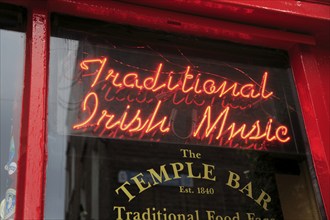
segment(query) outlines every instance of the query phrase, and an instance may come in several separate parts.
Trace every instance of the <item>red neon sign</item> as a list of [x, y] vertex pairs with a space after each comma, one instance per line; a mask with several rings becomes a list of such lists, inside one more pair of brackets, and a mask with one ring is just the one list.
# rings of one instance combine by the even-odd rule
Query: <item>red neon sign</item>
[[[188, 65], [183, 72], [177, 73], [165, 71], [162, 63], [158, 64], [155, 73], [150, 76], [143, 76], [137, 72], [128, 72], [124, 74], [110, 68], [106, 70], [105, 66], [109, 62], [107, 58], [85, 59], [80, 63], [80, 67], [83, 71], [82, 78], [90, 77], [89, 91], [84, 97], [81, 108], [81, 112], [84, 116], [71, 127], [75, 130], [85, 130], [91, 128], [100, 135], [110, 132], [125, 132], [131, 135], [137, 134], [140, 138], [147, 134], [153, 136], [157, 133], [164, 135], [173, 132], [173, 113], [165, 112], [168, 105], [166, 101], [171, 100], [173, 105], [194, 105], [200, 109], [199, 115], [195, 114], [193, 120], [189, 137], [198, 140], [209, 139], [228, 142], [238, 140], [250, 143], [255, 141], [287, 143], [291, 140], [288, 127], [280, 124], [270, 117], [260, 119], [247, 123], [241, 120], [237, 121], [233, 120], [232, 112], [245, 110], [245, 106], [236, 106], [229, 102], [223, 103], [225, 99], [233, 100], [237, 99], [254, 103], [268, 100], [274, 95], [272, 91], [267, 90], [268, 73], [264, 72], [260, 84], [254, 83], [248, 83], [244, 84], [226, 79], [217, 82], [214, 78], [205, 78], [201, 73], [193, 74], [191, 69]], [[110, 108], [115, 109], [114, 102], [124, 102], [125, 109], [111, 111]], [[89, 72], [92, 65], [97, 70]], [[219, 111], [219, 105], [214, 103], [221, 103]], [[101, 105], [104, 101], [107, 105]], [[134, 97], [133, 93], [138, 95]]]
[[200, 82], [200, 73], [196, 77], [190, 73], [190, 66], [187, 67], [182, 79], [175, 83], [173, 83], [173, 74], [169, 73], [165, 82], [159, 82], [160, 75], [162, 71], [163, 64], [161, 62], [158, 66], [155, 75], [148, 77], [143, 80], [141, 80], [138, 73], [128, 73], [121, 77], [121, 74], [110, 68], [107, 73], [104, 73], [104, 67], [107, 62], [107, 58], [103, 58], [101, 59], [91, 59], [85, 60], [80, 63], [80, 67], [84, 70], [88, 70], [89, 68], [87, 64], [96, 63], [100, 63], [100, 66], [96, 73], [90, 74], [85, 74], [84, 76], [96, 75], [90, 87], [92, 88], [97, 84], [101, 82], [108, 81], [115, 87], [119, 88], [124, 87], [133, 89], [144, 90], [155, 92], [162, 90], [173, 91], [180, 91], [183, 93], [187, 93], [192, 92], [196, 94], [216, 95], [220, 98], [229, 95], [246, 99], [258, 99], [256, 98], [267, 99], [273, 95], [273, 92], [267, 92], [266, 88], [267, 84], [268, 74], [266, 71], [263, 76], [259, 91], [257, 92], [254, 84], [250, 84], [239, 85], [237, 82], [231, 83], [225, 80], [220, 83], [216, 83], [214, 79], [208, 79], [203, 82]]

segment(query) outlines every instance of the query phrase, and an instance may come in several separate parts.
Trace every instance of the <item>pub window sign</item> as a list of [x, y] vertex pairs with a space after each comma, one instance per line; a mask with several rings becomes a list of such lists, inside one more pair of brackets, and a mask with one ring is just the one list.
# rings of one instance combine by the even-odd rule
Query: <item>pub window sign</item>
[[73, 97], [80, 100], [79, 106], [72, 111], [74, 117], [70, 117], [69, 129], [72, 134], [79, 135], [86, 135], [105, 138], [115, 138], [145, 141], [177, 143], [196, 145], [208, 145], [231, 148], [278, 151], [297, 152], [297, 145], [295, 136], [296, 112], [291, 90], [292, 80], [288, 69], [281, 69], [272, 67], [235, 63], [219, 60], [203, 59], [194, 56], [203, 56], [203, 52], [198, 51], [191, 57], [187, 57], [184, 50], [177, 49], [178, 56], [164, 54], [148, 45], [138, 49], [114, 48], [91, 54], [85, 51], [77, 60], [74, 90], [78, 97]]
[[[50, 118], [57, 122], [50, 124], [50, 133], [67, 136], [67, 162], [71, 173], [86, 173], [78, 180], [84, 182], [79, 194], [83, 200], [80, 205], [69, 198], [67, 208], [73, 219], [75, 211], [90, 198], [98, 202], [87, 209], [98, 218], [119, 219], [185, 220], [220, 219], [233, 220], [288, 219], [294, 216], [300, 219], [299, 215], [310, 216], [304, 212], [298, 213], [301, 205], [307, 205], [318, 218], [317, 207], [309, 172], [303, 129], [290, 66], [286, 52], [186, 36], [181, 36], [130, 27], [111, 25], [101, 25], [81, 26], [59, 19], [53, 29], [51, 41], [50, 72]], [[287, 191], [297, 187], [301, 190], [294, 195]], [[294, 209], [288, 205], [298, 200]], [[66, 182], [72, 186], [73, 177]], [[75, 189], [69, 187], [69, 191], [77, 193]], [[91, 171], [97, 174], [88, 177]], [[74, 162], [76, 157], [80, 163]]]

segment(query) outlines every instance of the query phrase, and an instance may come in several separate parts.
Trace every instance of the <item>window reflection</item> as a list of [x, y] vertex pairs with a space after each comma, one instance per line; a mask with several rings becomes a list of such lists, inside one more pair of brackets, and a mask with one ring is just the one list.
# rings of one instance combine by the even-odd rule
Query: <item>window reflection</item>
[[[47, 173], [46, 218], [85, 219], [258, 219], [321, 219], [317, 200], [318, 190], [312, 186], [315, 181], [300, 121], [299, 106], [296, 100], [289, 62], [284, 52], [236, 45], [226, 42], [211, 42], [169, 35], [93, 21], [84, 21], [84, 27], [79, 26], [79, 20], [61, 18], [55, 22], [51, 39], [48, 141], [49, 160]], [[157, 70], [147, 68], [163, 62], [167, 69], [161, 73], [169, 78], [171, 68], [181, 76], [186, 75], [188, 65], [200, 74], [200, 83], [204, 76], [221, 77], [231, 82], [236, 80], [245, 88], [256, 88], [251, 83], [259, 82], [264, 100], [248, 103], [243, 100], [258, 95], [251, 91], [247, 97], [224, 98], [218, 102], [198, 95], [198, 85], [191, 89], [195, 92], [193, 101], [185, 100], [185, 95], [174, 98], [174, 91], [158, 92], [176, 87], [168, 83], [152, 94], [146, 92], [145, 99], [138, 97], [142, 92], [126, 89], [130, 87], [140, 87], [139, 83], [127, 82], [124, 89], [119, 85], [121, 81], [95, 81], [105, 60], [110, 56], [112, 60], [104, 74], [115, 79], [115, 69], [125, 82], [124, 74], [128, 74], [136, 80], [147, 82], [148, 77]], [[249, 122], [252, 126], [249, 140], [242, 138], [238, 143], [217, 139], [213, 132], [197, 133], [194, 138], [192, 130], [199, 128], [195, 122], [203, 118], [203, 113], [197, 106], [201, 106], [208, 101], [213, 113], [205, 112], [204, 117], [216, 118], [215, 111], [230, 106], [237, 123]], [[160, 134], [155, 131], [140, 133], [140, 126], [137, 133], [126, 131], [124, 127], [133, 124], [123, 119], [130, 118], [124, 112], [137, 106], [146, 114], [155, 107], [155, 99], [164, 101], [164, 108], [158, 112], [168, 113], [170, 124], [168, 131]], [[88, 121], [86, 115], [93, 115], [93, 104], [110, 112], [100, 111], [100, 120], [93, 123], [79, 124], [79, 129], [74, 129], [77, 122]], [[105, 123], [103, 131], [98, 125], [102, 118], [111, 119], [110, 111], [119, 114], [118, 124]], [[267, 120], [263, 125], [269, 130], [261, 135], [258, 119], [252, 119], [261, 116]], [[86, 97], [96, 97], [98, 93], [103, 101], [93, 100], [87, 105]], [[252, 146], [249, 141], [258, 136], [265, 139]], [[274, 137], [270, 134], [270, 126], [280, 128]], [[89, 73], [86, 63], [91, 63]], [[134, 123], [140, 124], [137, 116]], [[144, 83], [144, 89], [151, 85]], [[286, 123], [285, 130], [281, 123]]]
[[14, 215], [16, 203], [17, 165], [19, 145], [20, 120], [21, 116], [21, 104], [25, 51], [25, 34], [18, 32], [0, 29], [0, 122], [0, 188], [0, 219], [12, 219]]

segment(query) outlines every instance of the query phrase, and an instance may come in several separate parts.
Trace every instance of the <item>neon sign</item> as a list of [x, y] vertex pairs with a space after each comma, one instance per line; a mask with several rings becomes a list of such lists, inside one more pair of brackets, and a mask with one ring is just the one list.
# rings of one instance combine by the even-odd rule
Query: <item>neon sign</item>
[[175, 83], [173, 79], [173, 72], [170, 72], [166, 78], [166, 82], [161, 83], [159, 80], [163, 65], [161, 62], [158, 66], [154, 76], [150, 76], [141, 81], [138, 73], [127, 73], [120, 79], [121, 74], [113, 69], [110, 69], [104, 74], [104, 68], [108, 58], [103, 58], [101, 59], [90, 59], [82, 61], [80, 64], [81, 70], [89, 70], [88, 64], [99, 63], [100, 65], [99, 69], [94, 74], [86, 74], [85, 76], [95, 75], [95, 78], [90, 86], [92, 89], [101, 80], [101, 76], [104, 75], [104, 79], [106, 81], [110, 82], [114, 87], [121, 88], [123, 87], [128, 88], [142, 90], [148, 90], [154, 92], [162, 90], [173, 91], [180, 91], [186, 94], [192, 92], [196, 94], [216, 95], [221, 98], [228, 94], [234, 97], [239, 97], [249, 99], [255, 99], [259, 98], [263, 99], [267, 99], [273, 95], [273, 92], [267, 92], [266, 89], [268, 74], [267, 72], [264, 73], [260, 87], [260, 91], [256, 92], [255, 85], [250, 83], [242, 85], [240, 85], [236, 82], [231, 84], [226, 80], [218, 84], [212, 79], [208, 79], [203, 82], [200, 79], [201, 73], [196, 76], [190, 73], [190, 66], [187, 66], [183, 75], [183, 79]]
[[[72, 126], [73, 131], [90, 132], [98, 136], [140, 139], [148, 138], [155, 141], [160, 141], [173, 134], [182, 139], [191, 140], [194, 144], [205, 141], [209, 143], [216, 142], [220, 145], [225, 145], [229, 143], [233, 146], [233, 142], [240, 142], [248, 146], [255, 144], [276, 143], [290, 143], [291, 137], [288, 126], [279, 123], [276, 119], [272, 117], [249, 119], [245, 121], [247, 117], [237, 116], [241, 112], [254, 108], [256, 104], [265, 102], [276, 97], [273, 91], [268, 89], [269, 73], [264, 71], [260, 83], [255, 81], [246, 83], [238, 82], [228, 78], [209, 75], [193, 71], [189, 65], [178, 72], [167, 70], [163, 63], [159, 63], [156, 67], [154, 73], [148, 75], [140, 73], [132, 68], [124, 73], [120, 72], [113, 68], [106, 67], [111, 65], [111, 58], [102, 57], [98, 58], [81, 60], [79, 67], [83, 81], [87, 82], [88, 92], [84, 94], [79, 112], [79, 117]], [[188, 107], [192, 109], [190, 132], [184, 137], [177, 135], [174, 122], [179, 111]]]

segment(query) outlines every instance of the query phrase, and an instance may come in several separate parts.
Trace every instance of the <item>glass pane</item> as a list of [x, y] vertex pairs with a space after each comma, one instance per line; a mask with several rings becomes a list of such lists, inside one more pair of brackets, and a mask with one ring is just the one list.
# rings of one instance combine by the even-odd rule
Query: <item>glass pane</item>
[[[12, 10], [0, 4], [1, 9], [0, 18], [0, 99], [0, 186], [0, 219], [13, 219], [15, 211], [16, 199], [17, 169], [17, 165], [19, 145], [20, 129], [21, 109], [22, 103], [21, 103], [23, 83], [24, 62], [25, 54], [25, 33], [19, 32], [16, 30], [22, 30], [19, 18], [22, 19], [22, 14]], [[7, 30], [8, 28], [12, 30]]]
[[49, 128], [48, 144], [49, 160], [47, 175], [46, 218], [85, 219], [290, 219], [293, 215], [297, 219], [321, 219], [318, 191], [306, 143], [289, 62], [286, 52], [185, 36], [179, 36], [126, 26], [109, 24], [100, 22], [54, 16], [50, 49]]

